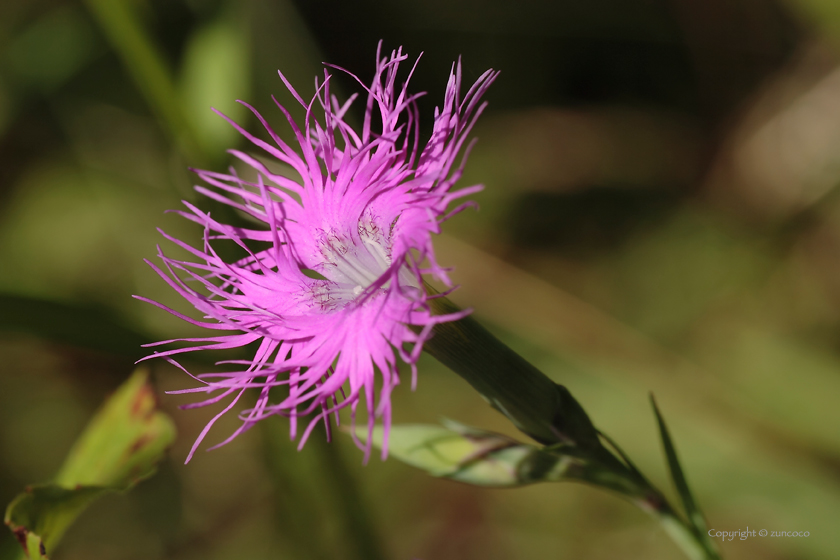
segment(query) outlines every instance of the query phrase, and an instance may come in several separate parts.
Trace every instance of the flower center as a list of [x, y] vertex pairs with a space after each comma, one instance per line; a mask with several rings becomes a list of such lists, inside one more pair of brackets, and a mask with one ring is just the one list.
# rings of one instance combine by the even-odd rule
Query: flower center
[[359, 225], [358, 240], [332, 233], [325, 235], [320, 245], [320, 252], [324, 260], [321, 270], [327, 279], [314, 284], [312, 292], [313, 301], [326, 311], [342, 307], [352, 302], [377, 280], [391, 266], [390, 242], [372, 222], [366, 222]]

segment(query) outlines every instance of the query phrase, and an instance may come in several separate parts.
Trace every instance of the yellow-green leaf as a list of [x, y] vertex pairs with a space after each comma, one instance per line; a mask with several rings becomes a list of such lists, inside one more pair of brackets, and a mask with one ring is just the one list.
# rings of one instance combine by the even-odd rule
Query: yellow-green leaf
[[168, 417], [156, 409], [155, 395], [148, 383], [148, 372], [139, 368], [113, 395], [91, 421], [74, 446], [57, 476], [51, 483], [29, 487], [9, 504], [5, 516], [5, 522], [14, 533], [30, 558], [46, 558], [72, 523], [87, 506], [104, 493], [126, 491], [139, 481], [151, 475], [175, 435], [174, 425]]

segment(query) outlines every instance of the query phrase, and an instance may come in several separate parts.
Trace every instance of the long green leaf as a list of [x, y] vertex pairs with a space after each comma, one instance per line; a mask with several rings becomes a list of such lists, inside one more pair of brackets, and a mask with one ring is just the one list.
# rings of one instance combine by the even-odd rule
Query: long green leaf
[[181, 107], [178, 94], [171, 71], [167, 66], [164, 56], [135, 13], [133, 2], [125, 0], [86, 0], [86, 4], [90, 12], [99, 25], [116, 53], [122, 60], [128, 72], [158, 118], [164, 131], [168, 132], [180, 147], [183, 154], [191, 161], [201, 161], [203, 156], [196, 133]]
[[653, 409], [656, 416], [672, 480], [683, 504], [690, 526], [698, 541], [706, 547], [710, 558], [719, 558], [707, 533], [708, 528], [705, 519], [690, 490], [667, 427], [652, 394], [650, 398]]
[[[423, 349], [472, 385], [492, 406], [503, 414], [521, 431], [543, 444], [570, 443], [586, 449], [602, 449], [597, 431], [583, 408], [565, 387], [554, 382], [498, 339], [471, 317], [467, 316], [457, 321], [439, 323], [433, 328], [434, 335], [424, 345]], [[435, 315], [445, 315], [462, 311], [446, 298], [438, 296], [428, 301]], [[433, 288], [426, 286], [433, 293]]]
[[155, 396], [149, 384], [147, 371], [141, 367], [113, 395], [91, 421], [74, 446], [53, 482], [28, 488], [10, 503], [5, 514], [5, 522], [14, 533], [30, 558], [46, 558], [75, 519], [96, 499], [106, 493], [127, 491], [138, 482], [154, 473], [157, 464], [175, 437], [174, 425], [166, 415], [156, 410]]

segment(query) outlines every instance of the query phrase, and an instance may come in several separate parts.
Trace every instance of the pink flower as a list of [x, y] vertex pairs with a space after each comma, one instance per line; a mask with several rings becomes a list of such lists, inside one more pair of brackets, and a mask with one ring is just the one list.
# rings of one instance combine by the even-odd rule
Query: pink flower
[[[385, 59], [378, 50], [375, 77], [368, 89], [362, 130], [354, 130], [344, 119], [355, 95], [342, 105], [329, 93], [331, 77], [328, 70], [310, 102], [303, 100], [281, 73], [280, 78], [307, 113], [301, 128], [277, 101], [299, 144], [293, 149], [280, 138], [257, 111], [247, 104], [273, 141], [265, 142], [218, 113], [267, 155], [290, 167], [298, 177], [289, 178], [256, 157], [234, 149], [230, 152], [253, 170], [246, 180], [231, 169], [229, 174], [201, 171], [197, 175], [213, 189], [197, 185], [196, 191], [242, 212], [265, 227], [250, 229], [223, 224], [187, 201], [181, 215], [205, 227], [203, 248], [195, 248], [162, 232], [166, 238], [194, 255], [194, 261], [175, 260], [159, 251], [165, 270], [149, 263], [167, 283], [205, 315], [206, 321], [194, 320], [153, 301], [142, 298], [195, 325], [221, 331], [220, 336], [163, 341], [150, 346], [179, 341], [191, 343], [186, 347], [157, 352], [148, 357], [167, 357], [186, 352], [209, 349], [228, 349], [259, 343], [252, 360], [222, 362], [236, 370], [192, 376], [201, 384], [179, 393], [206, 392], [207, 398], [184, 408], [204, 406], [230, 398], [227, 407], [205, 426], [190, 452], [187, 462], [216, 420], [232, 408], [248, 388], [260, 391], [255, 404], [240, 414], [242, 424], [221, 446], [269, 415], [290, 417], [292, 438], [296, 436], [298, 416], [315, 414], [300, 438], [301, 447], [318, 421], [324, 420], [329, 430], [329, 415], [349, 405], [354, 425], [359, 402], [365, 403], [368, 433], [380, 418], [385, 431], [384, 459], [391, 416], [390, 394], [399, 381], [397, 355], [412, 368], [412, 389], [416, 384], [416, 360], [435, 323], [456, 320], [465, 314], [431, 316], [422, 274], [430, 274], [451, 286], [445, 270], [436, 263], [431, 234], [438, 233], [441, 222], [473, 203], [466, 202], [450, 210], [453, 201], [481, 190], [479, 185], [453, 191], [467, 155], [455, 165], [470, 130], [485, 106], [479, 99], [499, 73], [487, 70], [461, 99], [461, 62], [451, 70], [442, 109], [436, 109], [432, 136], [419, 151], [417, 97], [396, 83], [399, 64], [408, 58], [399, 49]], [[213, 248], [214, 239], [233, 240], [248, 255], [237, 262], [226, 263]], [[369, 436], [364, 447], [366, 460], [371, 448]]]

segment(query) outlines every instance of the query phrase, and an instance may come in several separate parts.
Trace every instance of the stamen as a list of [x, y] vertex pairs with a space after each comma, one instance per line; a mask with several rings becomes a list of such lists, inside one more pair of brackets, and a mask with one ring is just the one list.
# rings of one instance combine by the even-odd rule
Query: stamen
[[349, 257], [338, 253], [337, 257], [340, 263], [336, 263], [338, 271], [358, 283], [366, 286], [372, 284], [377, 279], [377, 275], [372, 272], [355, 258], [355, 254]]
[[363, 236], [362, 240], [369, 253], [374, 257], [378, 264], [382, 267], [383, 271], [389, 267], [391, 263], [390, 255], [388, 255], [382, 245], [376, 241]]
[[[391, 265], [391, 258], [387, 241], [379, 233], [379, 227], [368, 221], [365, 225], [360, 224], [358, 231], [361, 244], [332, 233], [324, 237], [321, 246], [321, 253], [327, 266], [320, 269], [330, 279], [312, 288], [311, 300], [325, 311], [345, 306], [355, 300], [370, 286], [376, 282]], [[387, 288], [388, 284], [382, 287]]]

